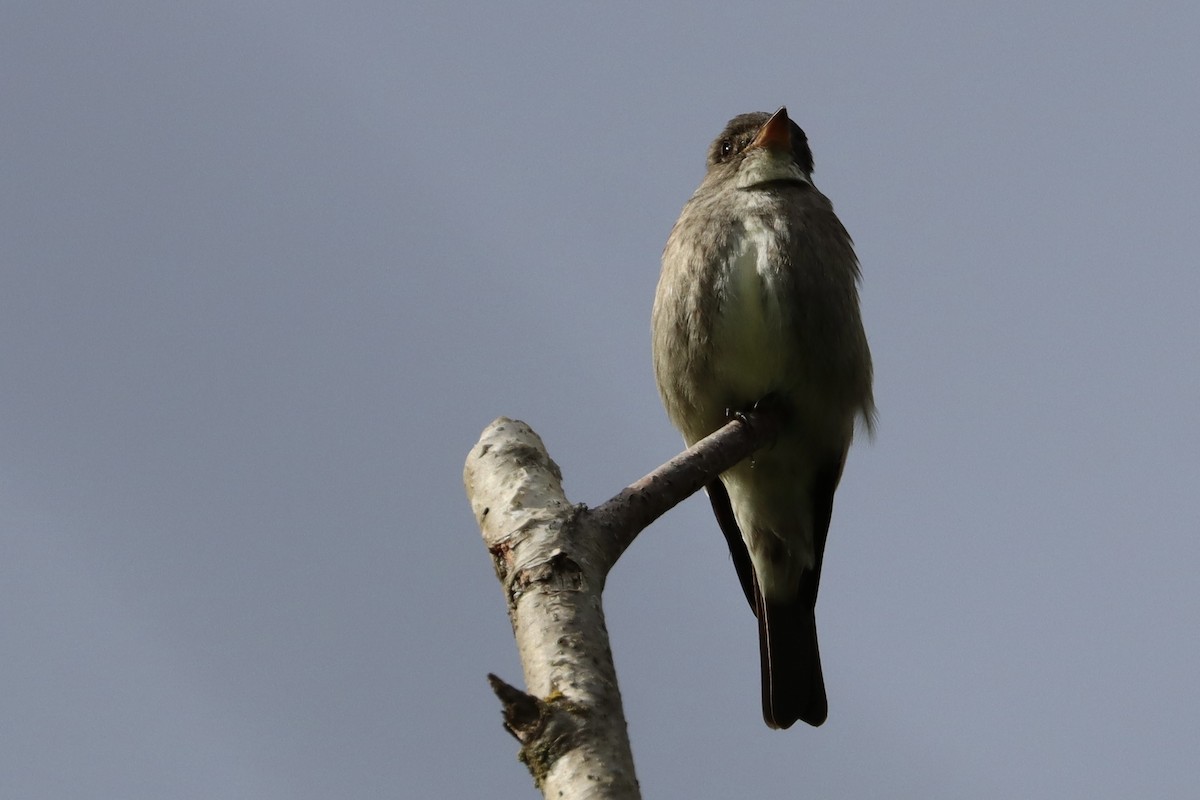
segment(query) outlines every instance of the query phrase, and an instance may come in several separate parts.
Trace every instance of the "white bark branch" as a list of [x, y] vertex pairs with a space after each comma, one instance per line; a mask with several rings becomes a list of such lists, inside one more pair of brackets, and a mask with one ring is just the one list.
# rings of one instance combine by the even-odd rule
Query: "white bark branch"
[[522, 422], [499, 418], [486, 428], [467, 458], [464, 474], [466, 490], [504, 591], [524, 672], [527, 694], [489, 674], [492, 687], [504, 705], [505, 727], [522, 743], [521, 756], [545, 797], [579, 800], [635, 800], [640, 797], [601, 600], [607, 574], [638, 533], [657, 517], [765, 444], [777, 432], [777, 421], [762, 410], [730, 423], [595, 509], [572, 505], [562, 492], [561, 473], [535, 432]]

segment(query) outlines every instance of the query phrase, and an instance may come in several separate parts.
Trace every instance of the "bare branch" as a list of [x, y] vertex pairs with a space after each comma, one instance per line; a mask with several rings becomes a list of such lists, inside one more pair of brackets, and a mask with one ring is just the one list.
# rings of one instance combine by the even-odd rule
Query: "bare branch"
[[616, 540], [617, 551], [613, 559], [613, 564], [638, 534], [664, 513], [712, 481], [721, 473], [737, 464], [774, 439], [779, 429], [779, 418], [766, 410], [755, 410], [742, 415], [640, 479], [612, 498], [589, 512]]
[[520, 756], [545, 797], [569, 797], [581, 800], [635, 800], [640, 797], [601, 601], [606, 575], [637, 534], [666, 511], [771, 440], [779, 430], [776, 417], [761, 409], [734, 421], [633, 484], [594, 510], [572, 505], [562, 492], [561, 473], [535, 432], [522, 422], [499, 418], [486, 428], [468, 457], [464, 471], [465, 488], [505, 594], [528, 689], [525, 693], [490, 674], [488, 679], [504, 707], [505, 728], [522, 743]]

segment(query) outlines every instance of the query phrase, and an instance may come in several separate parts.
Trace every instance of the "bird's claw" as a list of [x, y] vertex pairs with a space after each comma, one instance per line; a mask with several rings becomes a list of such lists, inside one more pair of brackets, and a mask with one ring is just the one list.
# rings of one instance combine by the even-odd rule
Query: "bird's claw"
[[748, 412], [738, 409], [726, 408], [724, 413], [727, 421], [731, 421], [736, 420], [745, 424], [749, 424]]
[[737, 420], [745, 424], [750, 425], [749, 414], [761, 411], [767, 414], [783, 413], [784, 405], [779, 396], [775, 394], [768, 394], [751, 404], [747, 410], [731, 408], [725, 408], [725, 416], [728, 421]]

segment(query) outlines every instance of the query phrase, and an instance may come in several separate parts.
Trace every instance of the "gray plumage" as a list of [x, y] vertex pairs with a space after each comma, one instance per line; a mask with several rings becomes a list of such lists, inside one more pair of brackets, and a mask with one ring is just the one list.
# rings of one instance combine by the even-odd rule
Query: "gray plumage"
[[781, 110], [775, 114], [747, 114], [734, 118], [710, 147], [707, 174], [681, 214], [667, 242], [652, 318], [654, 368], [659, 390], [670, 419], [690, 445], [727, 423], [729, 414], [767, 402], [784, 414], [785, 423], [776, 443], [728, 471], [708, 491], [761, 630], [764, 718], [773, 727], [787, 728], [798, 718], [816, 726], [825, 720], [827, 708], [816, 637], [814, 609], [833, 497], [858, 420], [870, 429], [874, 413], [871, 358], [859, 311], [858, 266], [850, 237], [834, 213], [830, 201], [811, 184], [812, 161], [805, 134]]

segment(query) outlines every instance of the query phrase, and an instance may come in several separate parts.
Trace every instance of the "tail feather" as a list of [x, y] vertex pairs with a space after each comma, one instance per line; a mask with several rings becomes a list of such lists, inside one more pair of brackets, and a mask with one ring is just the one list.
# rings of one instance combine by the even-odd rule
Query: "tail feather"
[[802, 600], [785, 603], [764, 602], [760, 596], [759, 628], [764, 721], [772, 728], [786, 729], [799, 719], [814, 727], [826, 721], [828, 708], [818, 647], [814, 607]]

